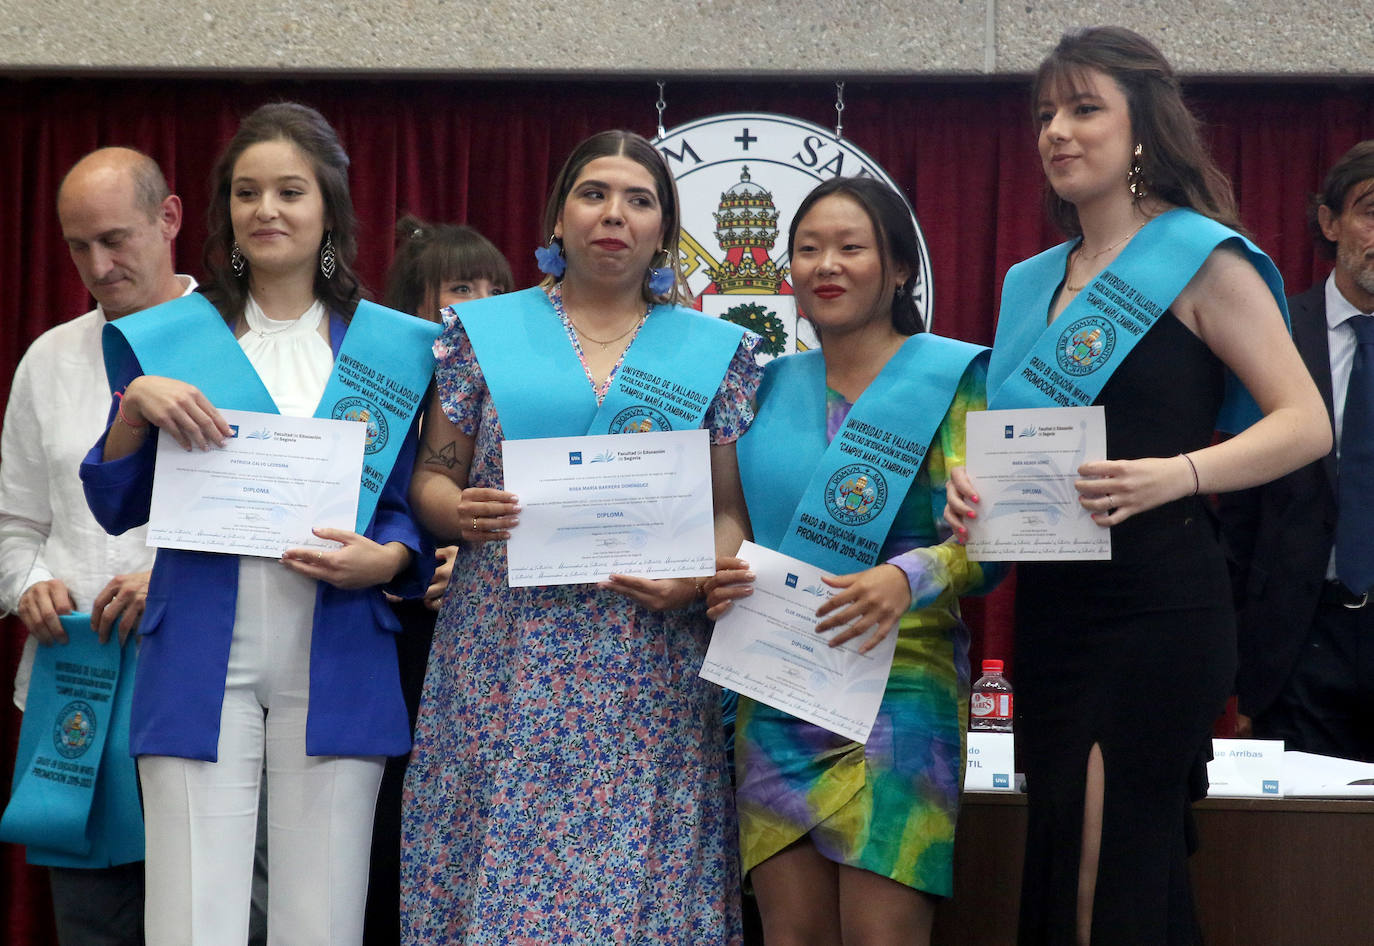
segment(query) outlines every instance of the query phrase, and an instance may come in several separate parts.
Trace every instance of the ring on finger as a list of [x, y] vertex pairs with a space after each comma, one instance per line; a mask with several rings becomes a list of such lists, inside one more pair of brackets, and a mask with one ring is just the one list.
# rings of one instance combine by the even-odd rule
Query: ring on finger
[[472, 531], [476, 532], [481, 530], [479, 529], [476, 516], [472, 516]]

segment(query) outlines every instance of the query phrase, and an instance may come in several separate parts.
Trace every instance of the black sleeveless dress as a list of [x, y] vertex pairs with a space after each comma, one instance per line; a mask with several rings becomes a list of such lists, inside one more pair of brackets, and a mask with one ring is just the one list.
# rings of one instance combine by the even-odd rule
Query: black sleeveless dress
[[[1015, 672], [1017, 741], [1029, 793], [1029, 821], [1021, 903], [1020, 946], [1074, 944], [1085, 773], [1090, 747], [1100, 744], [1105, 769], [1104, 818], [1093, 917], [1093, 944], [1194, 944], [1198, 938], [1186, 863], [1192, 835], [1190, 804], [1205, 788], [1205, 762], [1210, 756], [1211, 727], [1232, 689], [1236, 665], [1235, 631], [1227, 571], [1214, 517], [1203, 499], [1189, 497], [1138, 515], [1113, 528], [1111, 562], [1021, 564], [1016, 597]], [[1095, 401], [1105, 408], [1109, 458], [1168, 457], [1210, 445], [1224, 386], [1224, 367], [1205, 344], [1167, 312], [1125, 359]]]

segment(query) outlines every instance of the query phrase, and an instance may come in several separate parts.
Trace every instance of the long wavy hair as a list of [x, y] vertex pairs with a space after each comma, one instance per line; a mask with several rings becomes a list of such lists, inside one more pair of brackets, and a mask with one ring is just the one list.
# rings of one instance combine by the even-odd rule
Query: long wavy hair
[[489, 240], [471, 226], [452, 224], [430, 224], [408, 213], [399, 219], [396, 226], [397, 250], [390, 270], [383, 300], [388, 307], [434, 321], [439, 318], [435, 303], [445, 283], [465, 280], [488, 279], [498, 292], [510, 292], [513, 287], [513, 277], [507, 260]]
[[[1183, 100], [1179, 80], [1159, 49], [1141, 35], [1122, 27], [1104, 26], [1066, 33], [1037, 70], [1030, 101], [1033, 119], [1046, 92], [1056, 87], [1078, 91], [1088, 70], [1098, 70], [1114, 80], [1127, 100], [1133, 134], [1142, 151], [1139, 161], [1149, 194], [1176, 206], [1186, 207], [1230, 227], [1240, 229], [1237, 208], [1229, 179], [1221, 172], [1202, 143], [1199, 122]], [[1045, 190], [1045, 207], [1052, 222], [1069, 236], [1082, 235], [1076, 207], [1056, 194], [1047, 182]]]
[[[685, 304], [691, 300], [681, 269], [679, 250], [681, 223], [678, 194], [674, 179], [662, 154], [646, 139], [634, 132], [625, 130], [609, 130], [595, 134], [577, 145], [564, 164], [553, 184], [543, 217], [543, 232], [550, 240], [569, 193], [585, 166], [600, 157], [626, 157], [643, 167], [653, 179], [664, 225], [663, 252], [654, 258], [653, 265], [670, 267], [674, 274], [674, 283], [669, 292], [659, 295], [652, 293], [648, 286], [649, 275], [646, 270], [641, 292], [645, 302]], [[553, 285], [556, 279], [548, 276], [541, 284], [546, 287]]]
[[350, 318], [358, 303], [367, 293], [353, 267], [357, 252], [357, 223], [348, 185], [349, 159], [334, 130], [318, 111], [300, 103], [282, 102], [262, 105], [243, 120], [212, 170], [207, 239], [203, 253], [203, 264], [208, 277], [205, 293], [231, 325], [242, 314], [248, 297], [248, 278], [234, 275], [230, 263], [234, 238], [229, 210], [233, 172], [238, 160], [249, 147], [263, 142], [286, 141], [294, 145], [310, 162], [323, 196], [326, 233], [332, 239], [336, 259], [334, 275], [327, 280], [317, 267], [314, 278], [314, 295], [331, 311]]
[[799, 225], [812, 207], [826, 196], [840, 195], [852, 199], [865, 211], [874, 230], [882, 263], [881, 278], [885, 285], [889, 280], [892, 267], [906, 267], [908, 275], [901, 288], [891, 299], [891, 324], [900, 335], [913, 335], [926, 330], [920, 313], [916, 306], [914, 289], [919, 279], [922, 261], [920, 244], [907, 202], [896, 190], [874, 178], [848, 177], [834, 177], [816, 186], [802, 201], [793, 215], [788, 234], [788, 251], [791, 258]]

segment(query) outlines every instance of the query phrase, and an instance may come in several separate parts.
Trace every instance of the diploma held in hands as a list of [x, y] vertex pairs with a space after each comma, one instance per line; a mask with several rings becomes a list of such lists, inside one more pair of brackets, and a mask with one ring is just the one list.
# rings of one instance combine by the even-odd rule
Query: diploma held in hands
[[1101, 406], [1063, 408], [1041, 408], [971, 412], [967, 413], [967, 469], [979, 492], [978, 517], [967, 521], [967, 551], [970, 561], [996, 561], [1110, 560], [1111, 556], [1110, 531], [1098, 525], [1081, 503], [1074, 485], [1081, 463], [1106, 458], [1105, 412]]
[[614, 573], [649, 578], [702, 577], [714, 573], [714, 528], [708, 432], [698, 429], [669, 432], [512, 440], [502, 443], [506, 490], [520, 497], [520, 521], [506, 544], [510, 587], [586, 583], [604, 580]]
[[311, 531], [315, 526], [355, 530], [367, 427], [365, 422], [296, 417], [247, 411], [221, 410], [234, 433], [222, 449], [184, 451], [170, 436], [159, 438], [147, 539], [148, 546], [270, 557], [296, 547], [336, 548], [338, 544], [316, 537]]
[[816, 609], [836, 591], [821, 580], [830, 573], [746, 540], [737, 555], [748, 562], [756, 577], [753, 595], [735, 601], [717, 623], [699, 676], [857, 742], [865, 743], [878, 714], [898, 640], [895, 630], [867, 654], [858, 653], [866, 634], [833, 648], [827, 645], [828, 635], [816, 634]]

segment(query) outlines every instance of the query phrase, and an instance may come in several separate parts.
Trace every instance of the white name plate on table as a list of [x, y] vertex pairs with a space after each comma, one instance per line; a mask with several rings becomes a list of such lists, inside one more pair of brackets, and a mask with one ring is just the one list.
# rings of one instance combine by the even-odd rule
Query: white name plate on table
[[707, 577], [715, 572], [714, 528], [708, 431], [698, 430], [503, 441], [504, 489], [517, 495], [522, 511], [506, 545], [510, 587], [588, 583], [605, 580], [613, 573], [649, 578]]
[[966, 748], [967, 757], [964, 778], [964, 791], [1015, 791], [1014, 742], [1013, 734], [1008, 732], [969, 731], [967, 735]]
[[968, 521], [967, 551], [970, 561], [1020, 561], [1103, 560], [1111, 559], [1110, 531], [1096, 524], [1081, 503], [1074, 485], [1078, 467], [1085, 461], [1106, 459], [1105, 412], [1101, 406], [969, 412], [967, 416], [967, 469], [980, 497], [977, 518]]
[[1282, 740], [1236, 739], [1213, 739], [1213, 759], [1207, 766], [1209, 797], [1282, 797], [1284, 793], [1282, 780], [1284, 748]]
[[148, 546], [277, 558], [289, 547], [337, 548], [339, 544], [313, 536], [314, 527], [355, 530], [366, 428], [362, 422], [298, 417], [233, 410], [221, 410], [234, 432], [223, 448], [184, 451], [169, 434], [159, 436], [147, 536]]
[[815, 610], [836, 591], [820, 580], [831, 574], [801, 561], [747, 541], [738, 552], [756, 575], [753, 595], [735, 601], [731, 608], [717, 621], [700, 674], [705, 679], [855, 741], [866, 743], [882, 701], [897, 641], [896, 629], [866, 655], [858, 652], [868, 632], [837, 647], [827, 646], [827, 635], [817, 634]]

